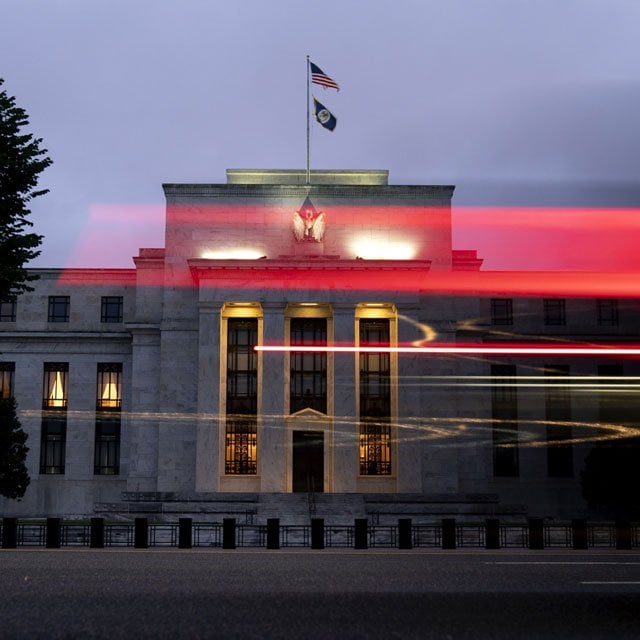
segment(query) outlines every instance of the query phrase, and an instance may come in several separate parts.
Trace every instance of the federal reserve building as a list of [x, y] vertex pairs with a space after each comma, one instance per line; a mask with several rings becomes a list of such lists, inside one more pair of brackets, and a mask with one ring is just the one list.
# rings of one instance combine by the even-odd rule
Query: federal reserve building
[[[633, 386], [640, 372], [638, 361], [615, 349], [639, 341], [640, 309], [637, 299], [564, 295], [562, 291], [522, 290], [503, 274], [493, 279], [474, 247], [453, 247], [451, 206], [454, 186], [389, 184], [387, 170], [312, 171], [308, 182], [305, 170], [227, 170], [226, 181], [208, 184], [165, 184], [166, 226], [164, 247], [141, 247], [128, 269], [35, 269], [34, 290], [0, 306], [0, 368], [2, 396], [14, 395], [27, 437], [30, 485], [22, 501], [0, 500], [0, 515], [23, 517], [125, 517], [138, 512], [170, 520], [182, 515], [211, 521], [227, 514], [249, 514], [258, 521], [276, 515], [291, 520], [303, 517], [310, 495], [325, 518], [375, 517], [379, 522], [405, 513], [419, 522], [446, 515], [461, 518], [584, 517], [588, 510], [580, 484], [588, 452], [607, 441], [627, 437], [635, 419]], [[600, 350], [580, 352], [576, 345], [597, 345]]]

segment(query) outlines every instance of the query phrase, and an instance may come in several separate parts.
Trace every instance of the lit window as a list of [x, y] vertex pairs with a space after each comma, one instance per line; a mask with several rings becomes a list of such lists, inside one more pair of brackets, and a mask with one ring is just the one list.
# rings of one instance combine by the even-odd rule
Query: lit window
[[98, 409], [120, 408], [122, 401], [122, 363], [98, 363], [98, 370], [97, 393], [97, 400], [96, 405]]
[[44, 367], [43, 404], [43, 408], [66, 408], [68, 399], [67, 392], [68, 363], [45, 363]]
[[618, 300], [614, 299], [597, 299], [597, 321], [599, 326], [614, 326], [618, 325]]
[[65, 455], [68, 395], [67, 397], [68, 363], [44, 363], [43, 406], [41, 432], [40, 474], [65, 474]]
[[255, 419], [228, 418], [226, 424], [225, 449], [225, 473], [235, 475], [253, 475], [257, 473], [257, 432]]
[[543, 303], [544, 307], [544, 324], [548, 326], [561, 326], [566, 324], [566, 320], [565, 299], [544, 299]]
[[0, 322], [14, 322], [16, 319], [16, 301], [5, 301], [0, 303]]
[[513, 302], [511, 298], [491, 298], [491, 325], [513, 325]]
[[101, 300], [101, 323], [121, 323], [123, 320], [123, 298], [120, 296], [103, 296]]
[[69, 322], [70, 296], [49, 296], [48, 301], [48, 322]]
[[0, 362], [0, 399], [7, 399], [13, 395], [13, 381], [15, 369], [15, 363], [11, 362]]
[[94, 475], [117, 475], [119, 471], [121, 419], [122, 393], [122, 363], [97, 363], [97, 387], [94, 462]]
[[[390, 382], [390, 355], [386, 353], [368, 353], [359, 354], [360, 383], [359, 388], [360, 413], [359, 458], [360, 475], [391, 475], [391, 445], [390, 422], [391, 403]], [[359, 323], [360, 345], [373, 345], [388, 346], [390, 342], [390, 324], [388, 319], [361, 319]]]
[[227, 322], [227, 373], [226, 406], [227, 416], [225, 434], [225, 473], [235, 475], [252, 475], [257, 473], [257, 365], [258, 359], [254, 347], [257, 343], [258, 323], [257, 318], [229, 318]]

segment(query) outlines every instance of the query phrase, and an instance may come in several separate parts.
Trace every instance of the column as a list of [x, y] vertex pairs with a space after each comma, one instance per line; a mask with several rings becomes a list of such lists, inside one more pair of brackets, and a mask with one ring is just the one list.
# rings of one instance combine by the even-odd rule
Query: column
[[[287, 480], [286, 476], [287, 460], [290, 455], [290, 434], [286, 434], [284, 393], [285, 377], [284, 365], [285, 357], [283, 352], [262, 353], [262, 383], [259, 390], [262, 400], [260, 413], [258, 417], [258, 466], [261, 479], [261, 490], [265, 492], [282, 492], [287, 490]], [[284, 344], [284, 303], [262, 303], [263, 309], [263, 344]]]
[[220, 434], [221, 430], [219, 406], [220, 396], [220, 327], [221, 307], [220, 303], [208, 303], [200, 305], [199, 322], [198, 366], [198, 415], [196, 437], [196, 478], [195, 487], [197, 492], [214, 492], [219, 490]]
[[[356, 492], [356, 480], [358, 473], [358, 433], [356, 421], [356, 390], [355, 386], [356, 374], [356, 356], [352, 353], [336, 353], [334, 361], [334, 403], [333, 454], [332, 487], [334, 492]], [[352, 304], [334, 305], [334, 341], [338, 344], [355, 345], [355, 309]]]

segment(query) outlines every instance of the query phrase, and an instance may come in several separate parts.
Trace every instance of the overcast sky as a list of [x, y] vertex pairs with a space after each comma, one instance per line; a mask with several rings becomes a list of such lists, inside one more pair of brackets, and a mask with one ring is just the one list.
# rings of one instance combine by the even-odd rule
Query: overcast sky
[[[29, 113], [32, 131], [42, 138], [54, 163], [41, 180], [52, 192], [33, 203], [33, 223], [46, 240], [36, 266], [130, 266], [139, 246], [163, 246], [163, 182], [225, 182], [225, 168], [303, 168], [306, 160], [306, 54], [341, 85], [339, 93], [314, 86], [314, 93], [338, 117], [337, 129], [331, 134], [312, 122], [312, 168], [389, 169], [391, 184], [455, 184], [456, 247], [483, 250], [487, 267], [519, 267], [516, 255], [511, 263], [499, 264], [493, 246], [475, 225], [465, 225], [465, 208], [472, 205], [640, 206], [639, 168], [640, 164], [640, 2], [634, 0], [271, 0], [0, 0], [0, 72], [6, 90]], [[84, 240], [108, 223], [121, 239], [99, 254], [82, 250]], [[109, 224], [104, 211], [121, 212]]]

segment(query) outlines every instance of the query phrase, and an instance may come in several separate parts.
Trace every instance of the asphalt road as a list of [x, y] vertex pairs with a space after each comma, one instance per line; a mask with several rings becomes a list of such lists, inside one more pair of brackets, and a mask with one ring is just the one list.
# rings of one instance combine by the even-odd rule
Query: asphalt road
[[436, 639], [481, 638], [635, 638], [640, 638], [640, 553], [590, 551], [586, 552], [435, 551], [257, 550], [63, 550], [24, 549], [0, 551], [0, 639], [104, 638], [109, 640], [148, 638], [335, 638]]

